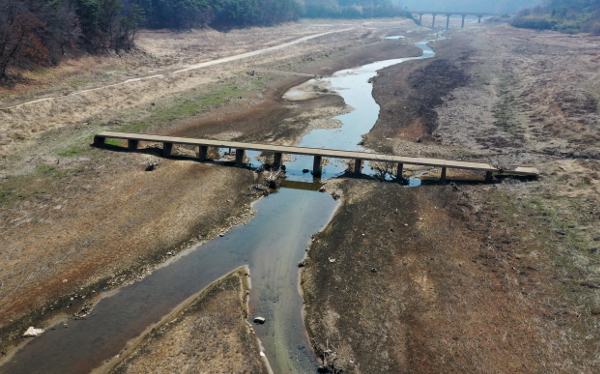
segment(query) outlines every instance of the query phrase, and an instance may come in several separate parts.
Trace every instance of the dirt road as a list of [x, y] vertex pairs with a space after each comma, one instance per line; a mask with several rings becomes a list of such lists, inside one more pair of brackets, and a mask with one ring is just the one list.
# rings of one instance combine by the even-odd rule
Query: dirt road
[[[343, 191], [343, 205], [326, 230], [315, 238], [302, 276], [307, 308], [307, 325], [315, 349], [332, 369], [350, 372], [597, 372], [599, 297], [598, 251], [600, 220], [599, 186], [598, 38], [516, 30], [504, 25], [483, 25], [450, 32], [447, 40], [433, 44], [437, 58], [383, 69], [375, 79], [373, 95], [381, 107], [380, 119], [364, 141], [368, 147], [382, 152], [494, 162], [503, 167], [515, 163], [539, 167], [543, 174], [537, 182], [506, 179], [489, 186], [474, 183], [432, 184], [410, 190], [395, 184], [353, 179], [329, 181], [326, 189]], [[102, 150], [88, 147], [94, 132], [109, 129], [292, 144], [311, 127], [334, 126], [332, 117], [348, 109], [338, 95], [326, 95], [306, 101], [288, 102], [280, 98], [287, 90], [313, 76], [388, 58], [414, 56], [413, 42], [423, 40], [432, 32], [398, 20], [376, 20], [363, 27], [358, 22], [304, 23], [266, 30], [249, 30], [261, 46], [245, 44], [244, 34], [143, 34], [140, 43], [147, 51], [99, 65], [97, 70], [76, 73], [64, 83], [87, 79], [81, 90], [121, 79], [127, 68], [149, 76], [161, 69], [173, 71], [219, 58], [227, 51], [237, 55], [315, 34], [315, 28], [353, 28], [273, 52], [153, 82], [134, 82], [129, 86], [68, 97], [55, 105], [42, 104], [34, 111], [22, 108], [2, 112], [2, 181], [0, 185], [2, 256], [5, 266], [0, 269], [0, 351], [22, 342], [18, 337], [29, 325], [44, 327], [51, 318], [71, 313], [99, 293], [138, 279], [193, 242], [207, 240], [253, 216], [246, 205], [254, 199], [259, 176], [248, 170], [194, 162], [195, 150], [179, 148], [174, 159], [161, 159], [154, 144], [137, 153], [124, 152], [117, 142]], [[9, 102], [65, 88], [59, 77], [69, 76], [64, 67], [38, 78], [45, 88], [15, 89]], [[409, 37], [392, 45], [381, 39], [398, 33]], [[144, 169], [159, 160], [155, 171]]]
[[[251, 218], [253, 213], [248, 204], [258, 196], [253, 186], [261, 182], [251, 170], [196, 163], [196, 150], [177, 148], [172, 159], [161, 159], [157, 146], [149, 144], [137, 153], [124, 152], [118, 143], [108, 144], [106, 150], [90, 147], [93, 134], [105, 129], [140, 131], [168, 134], [203, 133], [209, 136], [245, 140], [261, 137], [280, 143], [293, 142], [296, 136], [312, 126], [311, 121], [339, 111], [344, 105], [339, 98], [299, 105], [281, 104], [280, 94], [310, 74], [320, 74], [388, 57], [402, 57], [418, 52], [408, 41], [389, 49], [382, 39], [394, 27], [415, 27], [406, 21], [390, 20], [378, 30], [363, 30], [358, 23], [353, 30], [308, 40], [266, 55], [211, 68], [194, 79], [186, 74], [160, 83], [136, 82], [132, 85], [70, 97], [55, 104], [42, 103], [34, 109], [21, 108], [2, 112], [2, 124], [10, 134], [4, 134], [0, 195], [2, 250], [3, 266], [0, 270], [0, 352], [24, 341], [19, 337], [29, 325], [48, 326], [49, 321], [79, 311], [85, 304], [92, 305], [103, 290], [110, 291], [146, 275], [156, 266], [196, 243], [208, 240]], [[300, 24], [289, 27], [287, 37], [296, 40], [296, 33], [314, 34], [314, 24]], [[61, 69], [43, 77], [53, 85], [68, 84], [69, 80], [60, 83]], [[155, 59], [144, 53], [136, 64]], [[266, 37], [272, 30], [254, 30]], [[83, 71], [78, 77], [99, 73]], [[15, 90], [13, 97], [28, 96]], [[171, 64], [173, 71], [180, 67], [179, 62]], [[148, 103], [140, 107], [139, 99]], [[123, 58], [134, 60], [136, 55]]]
[[[296, 44], [305, 42], [312, 39], [319, 38], [334, 33], [343, 32], [352, 30], [352, 28], [345, 29], [312, 35], [300, 38], [291, 42], [285, 43], [272, 47], [266, 48], [228, 57], [192, 65], [178, 70], [173, 71], [168, 75], [175, 75], [199, 69], [256, 56], [292, 46]], [[121, 82], [99, 87], [69, 93], [68, 96], [73, 96], [80, 95], [100, 90], [105, 90], [111, 88], [129, 84], [146, 80], [153, 79], [166, 78], [166, 74], [157, 74], [146, 77], [132, 78]], [[32, 105], [51, 100], [59, 100], [64, 98], [64, 96], [57, 96], [38, 99], [11, 106], [0, 108], [4, 110], [22, 106]]]

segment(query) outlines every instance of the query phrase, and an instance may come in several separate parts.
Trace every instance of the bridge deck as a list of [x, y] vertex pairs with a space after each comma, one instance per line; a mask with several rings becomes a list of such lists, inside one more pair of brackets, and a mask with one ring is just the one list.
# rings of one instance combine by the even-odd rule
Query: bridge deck
[[[153, 142], [157, 142], [223, 148], [231, 148], [245, 150], [263, 151], [267, 152], [314, 156], [371, 161], [375, 161], [428, 166], [471, 170], [491, 172], [500, 172], [501, 170], [489, 164], [485, 163], [458, 161], [428, 158], [417, 158], [362, 152], [333, 150], [327, 149], [261, 144], [229, 141], [168, 136], [132, 133], [116, 132], [106, 131], [96, 135], [97, 138], [112, 138]], [[507, 173], [522, 175], [538, 175], [537, 169], [533, 168], [518, 168], [511, 171], [503, 171]]]

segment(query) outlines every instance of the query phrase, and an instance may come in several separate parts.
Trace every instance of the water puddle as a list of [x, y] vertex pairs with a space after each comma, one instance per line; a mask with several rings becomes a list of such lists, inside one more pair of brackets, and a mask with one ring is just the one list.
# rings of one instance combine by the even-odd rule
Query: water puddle
[[[128, 342], [142, 334], [147, 327], [158, 322], [178, 305], [219, 278], [244, 265], [249, 265], [252, 284], [250, 299], [251, 314], [266, 317], [266, 324], [253, 326], [261, 341], [270, 364], [275, 373], [316, 373], [317, 360], [311, 349], [302, 319], [303, 302], [300, 295], [298, 263], [302, 260], [313, 234], [323, 229], [339, 205], [328, 193], [316, 192], [321, 186], [304, 169], [312, 169], [312, 157], [298, 156], [286, 164], [288, 178], [277, 192], [254, 203], [257, 215], [247, 224], [233, 229], [226, 235], [189, 251], [179, 259], [155, 271], [145, 278], [98, 302], [89, 316], [84, 319], [68, 321], [68, 329], [61, 325], [28, 342], [10, 361], [0, 368], [1, 373], [87, 373], [118, 354]], [[372, 85], [368, 81], [379, 70], [414, 58], [381, 61], [354, 69], [343, 70], [326, 79], [355, 111], [337, 117], [342, 123], [341, 128], [326, 130], [314, 130], [302, 139], [300, 145], [309, 147], [369, 151], [357, 145], [378, 119], [379, 107], [371, 95]], [[344, 173], [348, 165], [338, 160], [332, 160], [323, 169], [322, 178], [334, 177]], [[434, 53], [425, 42], [415, 44], [423, 50], [423, 58], [433, 57]], [[254, 166], [260, 166], [257, 152], [247, 152]], [[419, 180], [411, 180], [411, 185], [418, 185]], [[366, 174], [378, 172], [365, 170]]]

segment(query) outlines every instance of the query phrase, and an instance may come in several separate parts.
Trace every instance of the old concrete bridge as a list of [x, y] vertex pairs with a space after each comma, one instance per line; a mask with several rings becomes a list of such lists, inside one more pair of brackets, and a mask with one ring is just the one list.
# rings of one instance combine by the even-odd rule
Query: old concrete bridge
[[229, 148], [236, 149], [236, 165], [244, 164], [245, 151], [249, 150], [274, 153], [274, 167], [281, 166], [283, 154], [305, 155], [314, 157], [313, 168], [313, 175], [318, 176], [322, 173], [322, 161], [324, 157], [355, 160], [354, 173], [360, 174], [364, 160], [397, 164], [397, 177], [402, 178], [404, 164], [431, 166], [442, 168], [441, 181], [445, 181], [448, 168], [472, 170], [485, 172], [487, 182], [491, 181], [494, 173], [502, 173], [525, 176], [537, 176], [538, 172], [536, 168], [520, 167], [513, 170], [503, 170], [486, 163], [470, 162], [425, 158], [413, 158], [362, 152], [346, 151], [300, 147], [247, 143], [206, 139], [198, 139], [181, 137], [107, 131], [97, 134], [94, 139], [94, 145], [102, 146], [107, 138], [128, 140], [128, 148], [133, 151], [137, 149], [140, 141], [163, 143], [162, 153], [164, 157], [170, 157], [174, 144], [199, 146], [199, 161], [207, 161], [208, 147], [221, 148]]
[[422, 16], [426, 14], [431, 14], [433, 17], [432, 28], [435, 27], [436, 15], [444, 15], [447, 17], [446, 24], [446, 29], [450, 28], [449, 27], [450, 17], [454, 15], [460, 15], [462, 18], [462, 28], [464, 28], [465, 22], [465, 18], [470, 15], [478, 17], [478, 23], [481, 23], [481, 19], [485, 16], [493, 16], [498, 14], [484, 13], [458, 12], [453, 12], [419, 11], [412, 11], [410, 12], [419, 16], [419, 23], [423, 22], [422, 21]]

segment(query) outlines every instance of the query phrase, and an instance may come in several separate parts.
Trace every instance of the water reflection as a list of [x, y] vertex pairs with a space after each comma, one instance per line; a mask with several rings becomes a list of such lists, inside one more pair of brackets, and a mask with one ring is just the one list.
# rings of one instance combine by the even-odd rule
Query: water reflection
[[[292, 155], [292, 161], [285, 164], [288, 178], [277, 193], [258, 201], [254, 206], [258, 213], [247, 225], [236, 227], [228, 234], [196, 248], [180, 259], [157, 270], [141, 281], [121, 289], [118, 293], [99, 302], [87, 319], [69, 321], [69, 329], [60, 328], [46, 332], [41, 337], [33, 339], [6, 364], [0, 368], [0, 373], [86, 373], [120, 352], [128, 340], [137, 337], [149, 326], [157, 322], [179, 304], [220, 277], [243, 265], [250, 265], [252, 279], [251, 310], [268, 319], [266, 324], [254, 327], [275, 373], [315, 373], [317, 363], [308, 341], [302, 319], [302, 300], [298, 291], [298, 262], [303, 258], [312, 234], [322, 230], [339, 204], [328, 194], [316, 192], [322, 185], [303, 169], [312, 169], [312, 157]], [[355, 111], [336, 117], [342, 124], [341, 128], [330, 130], [314, 130], [302, 139], [300, 146], [355, 151], [370, 151], [358, 145], [377, 120], [380, 108], [372, 97], [372, 84], [368, 81], [380, 69], [410, 60], [434, 57], [434, 51], [425, 42], [415, 44], [424, 51], [421, 57], [388, 60], [338, 72], [328, 79], [333, 87]], [[346, 172], [347, 165], [342, 160], [332, 159], [323, 169], [322, 179], [339, 176]], [[389, 177], [377, 164], [366, 164], [363, 171], [366, 175]], [[251, 166], [260, 167], [259, 152], [248, 151]], [[410, 179], [407, 184], [413, 187], [421, 182], [417, 179]]]

